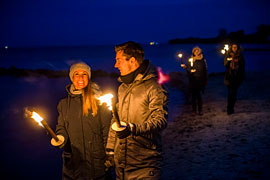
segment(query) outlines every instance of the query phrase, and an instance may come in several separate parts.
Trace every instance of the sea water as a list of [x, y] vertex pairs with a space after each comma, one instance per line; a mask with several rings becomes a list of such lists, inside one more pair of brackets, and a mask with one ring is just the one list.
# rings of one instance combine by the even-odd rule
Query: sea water
[[[114, 46], [106, 46], [71, 47], [54, 47], [32, 48], [16, 48], [0, 49], [0, 67], [4, 67], [8, 68], [12, 66], [17, 68], [34, 69], [68, 70], [69, 65], [77, 61], [84, 61], [90, 65], [93, 70], [103, 70], [109, 72], [119, 72], [114, 68], [115, 58]], [[165, 73], [183, 71], [180, 67], [181, 62], [186, 64], [194, 46], [199, 46], [202, 50], [207, 63], [209, 73], [214, 72], [224, 72], [223, 60], [224, 56], [220, 52], [224, 45], [222, 44], [178, 44], [174, 45], [164, 44], [159, 45], [144, 45], [145, 55], [145, 59], [149, 59], [154, 65], [161, 67]], [[240, 44], [243, 49], [243, 54], [246, 61], [246, 71], [259, 71], [268, 70], [270, 67], [269, 55], [270, 56], [270, 44]], [[179, 59], [177, 56], [178, 52], [183, 54], [183, 58]], [[264, 50], [268, 48], [268, 51]]]

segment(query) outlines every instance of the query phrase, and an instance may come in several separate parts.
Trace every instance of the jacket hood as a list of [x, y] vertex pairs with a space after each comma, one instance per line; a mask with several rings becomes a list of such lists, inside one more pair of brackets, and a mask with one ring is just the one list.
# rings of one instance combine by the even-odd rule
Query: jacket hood
[[192, 49], [192, 55], [195, 51], [196, 50], [200, 51], [199, 52], [200, 55], [202, 53], [202, 49], [200, 47], [196, 46]]

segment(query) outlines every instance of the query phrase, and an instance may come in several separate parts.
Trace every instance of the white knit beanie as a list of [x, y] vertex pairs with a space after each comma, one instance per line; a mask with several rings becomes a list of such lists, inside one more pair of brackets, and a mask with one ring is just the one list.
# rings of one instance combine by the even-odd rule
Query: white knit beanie
[[70, 67], [69, 76], [70, 78], [73, 83], [73, 76], [74, 72], [80, 69], [81, 70], [83, 70], [87, 72], [90, 80], [91, 76], [91, 70], [90, 65], [89, 67], [86, 63], [82, 62], [79, 62], [74, 64]]

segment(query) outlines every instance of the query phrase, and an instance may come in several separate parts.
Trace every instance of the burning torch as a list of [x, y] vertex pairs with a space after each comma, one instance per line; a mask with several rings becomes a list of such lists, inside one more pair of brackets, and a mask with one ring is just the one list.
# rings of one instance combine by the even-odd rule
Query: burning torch
[[[223, 55], [227, 53], [229, 49], [229, 45], [227, 44], [225, 44], [223, 50], [222, 48], [221, 52]], [[233, 59], [230, 57], [228, 57], [227, 60], [230, 61]]]
[[100, 104], [106, 103], [108, 107], [109, 110], [112, 110], [113, 114], [115, 118], [115, 123], [112, 124], [112, 129], [115, 131], [121, 131], [125, 129], [127, 125], [126, 123], [121, 121], [121, 123], [119, 117], [119, 116], [117, 112], [116, 103], [115, 99], [112, 94], [106, 94], [102, 96], [101, 96], [98, 98], [97, 98], [100, 102]]
[[25, 110], [26, 114], [31, 116], [29, 117], [33, 119], [39, 124], [39, 125], [45, 128], [48, 133], [49, 133], [52, 138], [52, 141], [51, 139], [52, 144], [56, 146], [61, 145], [64, 141], [64, 137], [60, 135], [57, 136], [48, 124], [38, 113], [34, 111], [32, 112], [26, 109]]
[[182, 59], [183, 55], [182, 53], [178, 53], [178, 55], [177, 55], [181, 62], [181, 64], [184, 64]]
[[221, 51], [222, 54], [225, 54], [229, 49], [229, 45], [227, 44], [225, 44], [223, 49]]
[[183, 58], [183, 54], [182, 53], [178, 53], [177, 56], [180, 60], [181, 64], [182, 69], [183, 68], [186, 68], [186, 66], [183, 61], [182, 56]]
[[194, 62], [193, 58], [189, 58], [190, 65], [191, 67], [191, 71], [192, 73], [197, 71], [195, 70], [197, 69], [193, 69], [193, 66]]
[[193, 66], [193, 58], [189, 58], [189, 61], [192, 68]]

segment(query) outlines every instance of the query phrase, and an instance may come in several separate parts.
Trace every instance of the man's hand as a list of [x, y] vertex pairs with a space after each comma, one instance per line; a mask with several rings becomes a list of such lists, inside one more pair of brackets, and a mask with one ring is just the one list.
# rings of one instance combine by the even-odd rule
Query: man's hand
[[135, 124], [130, 123], [125, 127], [126, 128], [120, 131], [116, 131], [116, 136], [120, 139], [121, 139], [125, 138], [134, 133], [136, 128]]
[[127, 137], [132, 134], [131, 133], [131, 132], [129, 124], [127, 124], [127, 125], [124, 129], [120, 131], [116, 131], [116, 136], [120, 139], [122, 139]]

